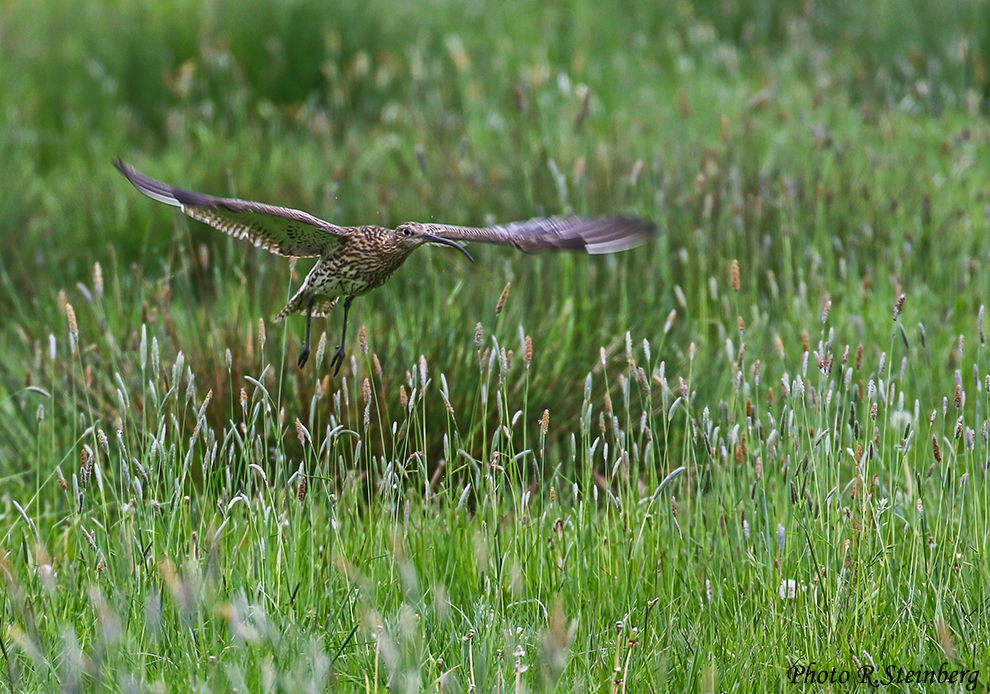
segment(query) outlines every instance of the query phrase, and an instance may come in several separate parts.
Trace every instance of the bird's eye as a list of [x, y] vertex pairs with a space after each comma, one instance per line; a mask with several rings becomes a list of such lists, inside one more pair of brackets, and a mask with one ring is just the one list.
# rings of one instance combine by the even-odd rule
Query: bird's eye
[[412, 231], [407, 228], [402, 229], [402, 234], [407, 237], [412, 235]]

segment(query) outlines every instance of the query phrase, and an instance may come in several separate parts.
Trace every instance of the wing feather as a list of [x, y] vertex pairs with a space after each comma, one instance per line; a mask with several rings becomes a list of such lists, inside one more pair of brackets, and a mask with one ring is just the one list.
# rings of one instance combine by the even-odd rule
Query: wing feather
[[483, 228], [464, 227], [436, 224], [425, 225], [428, 232], [450, 240], [468, 242], [472, 241], [512, 246], [527, 253], [536, 253], [551, 250], [564, 250], [581, 251], [591, 254], [607, 254], [631, 249], [646, 243], [655, 233], [656, 225], [636, 218], [620, 217], [585, 219], [573, 217], [539, 218]]
[[296, 257], [312, 257], [329, 254], [339, 246], [341, 237], [347, 234], [347, 230], [299, 210], [230, 198], [219, 198], [177, 188], [145, 176], [118, 159], [114, 165], [138, 190], [154, 200], [177, 207], [185, 214], [236, 238], [248, 241], [277, 255]]

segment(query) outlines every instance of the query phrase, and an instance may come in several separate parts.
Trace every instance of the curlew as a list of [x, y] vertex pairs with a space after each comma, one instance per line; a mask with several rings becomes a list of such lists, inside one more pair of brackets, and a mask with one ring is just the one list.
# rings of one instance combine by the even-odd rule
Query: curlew
[[552, 250], [582, 251], [591, 254], [605, 254], [631, 249], [648, 241], [656, 226], [635, 218], [619, 217], [584, 219], [573, 217], [550, 217], [481, 228], [406, 221], [394, 229], [374, 225], [347, 227], [335, 225], [299, 210], [231, 198], [221, 198], [176, 188], [143, 175], [118, 159], [113, 164], [138, 190], [153, 199], [179, 208], [182, 212], [225, 233], [284, 257], [319, 257], [298, 290], [274, 319], [278, 323], [291, 313], [306, 313], [305, 341], [297, 363], [302, 369], [310, 353], [311, 318], [327, 316], [341, 297], [345, 297], [341, 341], [329, 365], [336, 376], [344, 360], [348, 313], [353, 299], [385, 284], [417, 247], [427, 243], [454, 247], [473, 262], [473, 258], [459, 242], [480, 242], [505, 245], [530, 253]]

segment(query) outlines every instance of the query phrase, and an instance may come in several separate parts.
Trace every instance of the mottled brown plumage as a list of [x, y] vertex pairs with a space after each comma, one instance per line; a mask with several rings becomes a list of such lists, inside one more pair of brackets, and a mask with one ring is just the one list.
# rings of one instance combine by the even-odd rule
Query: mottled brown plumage
[[655, 225], [632, 218], [617, 217], [587, 220], [574, 217], [540, 218], [498, 226], [479, 228], [409, 222], [401, 224], [394, 230], [378, 226], [340, 227], [298, 210], [231, 198], [220, 198], [179, 189], [147, 177], [118, 160], [113, 164], [141, 192], [154, 199], [176, 207], [189, 216], [278, 255], [293, 257], [320, 257], [297, 291], [275, 319], [277, 323], [293, 312], [304, 312], [307, 317], [305, 342], [297, 364], [302, 368], [309, 356], [311, 318], [329, 315], [341, 295], [345, 297], [342, 339], [330, 364], [336, 374], [343, 362], [348, 312], [354, 297], [368, 292], [386, 283], [414, 250], [425, 243], [448, 245], [457, 249], [474, 261], [458, 241], [472, 241], [508, 245], [529, 253], [551, 250], [570, 250], [598, 254], [622, 251], [644, 244], [655, 232]]

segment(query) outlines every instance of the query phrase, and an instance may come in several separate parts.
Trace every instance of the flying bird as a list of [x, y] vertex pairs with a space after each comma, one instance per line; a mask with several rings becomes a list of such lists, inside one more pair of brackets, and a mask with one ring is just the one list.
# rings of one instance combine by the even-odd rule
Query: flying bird
[[138, 190], [154, 200], [179, 208], [184, 214], [279, 256], [319, 258], [295, 294], [274, 319], [278, 323], [291, 313], [306, 313], [305, 341], [297, 363], [302, 369], [310, 353], [311, 318], [327, 316], [342, 296], [345, 301], [341, 341], [330, 363], [336, 377], [344, 360], [348, 313], [354, 298], [385, 284], [417, 247], [427, 243], [453, 247], [473, 262], [472, 257], [460, 242], [481, 242], [511, 246], [528, 253], [556, 250], [582, 251], [591, 254], [605, 254], [632, 249], [648, 241], [655, 232], [655, 224], [628, 217], [585, 219], [574, 217], [550, 217], [481, 228], [406, 221], [393, 229], [373, 225], [349, 227], [338, 226], [299, 210], [232, 198], [221, 198], [177, 188], [143, 175], [119, 159], [113, 164]]

